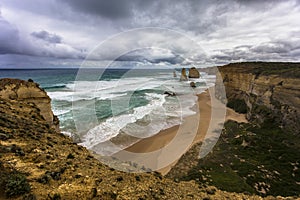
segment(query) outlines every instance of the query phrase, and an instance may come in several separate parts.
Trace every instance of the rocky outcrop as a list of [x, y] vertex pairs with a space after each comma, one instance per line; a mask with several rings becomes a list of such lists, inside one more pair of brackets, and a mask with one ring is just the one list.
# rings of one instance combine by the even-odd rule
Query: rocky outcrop
[[[49, 126], [48, 122], [41, 112], [36, 101], [31, 102], [36, 98], [48, 98], [42, 90], [34, 83], [17, 80], [1, 80], [0, 114], [0, 199], [118, 199], [234, 199], [263, 199], [259, 196], [225, 192], [210, 186], [200, 186], [193, 181], [188, 182], [184, 181], [180, 182], [171, 180], [163, 177], [158, 173], [127, 173], [118, 171], [103, 164], [93, 157], [91, 153], [85, 148], [74, 143], [71, 139], [57, 132], [54, 128]], [[33, 91], [29, 95], [24, 91]]]
[[194, 67], [193, 67], [189, 69], [189, 78], [200, 78], [200, 74], [198, 70]]
[[181, 72], [180, 81], [187, 81], [188, 79], [186, 73], [186, 69], [184, 68], [182, 68]]
[[248, 63], [237, 63], [219, 67], [220, 74], [217, 75], [216, 86], [216, 96], [225, 101], [223, 97], [219, 96], [221, 88], [221, 84], [224, 83], [228, 103], [233, 105], [238, 101], [244, 101], [246, 106], [246, 111], [248, 120], [259, 123], [261, 123], [267, 118], [273, 118], [280, 125], [288, 130], [292, 131], [298, 135], [300, 132], [300, 126], [299, 122], [300, 116], [300, 63], [273, 63], [252, 62]]
[[11, 79], [5, 78], [7, 79], [1, 79], [0, 82], [0, 98], [12, 101], [21, 101], [25, 103], [32, 103], [36, 105], [36, 106], [39, 110], [40, 114], [46, 121], [49, 125], [54, 127], [57, 130], [59, 130], [59, 122], [57, 118], [53, 113], [51, 107], [51, 100], [47, 94], [44, 90], [40, 88], [38, 84], [33, 82], [34, 81], [26, 81], [15, 79]]

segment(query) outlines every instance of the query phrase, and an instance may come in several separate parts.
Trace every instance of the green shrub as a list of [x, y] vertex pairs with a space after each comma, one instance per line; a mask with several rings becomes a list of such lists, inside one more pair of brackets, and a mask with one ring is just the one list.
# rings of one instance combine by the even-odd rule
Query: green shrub
[[227, 107], [231, 108], [237, 112], [240, 113], [247, 113], [247, 106], [244, 100], [240, 99], [230, 99], [232, 100], [228, 100]]
[[5, 192], [8, 197], [11, 197], [21, 195], [29, 192], [30, 190], [30, 186], [25, 176], [19, 173], [13, 173], [8, 179], [5, 186]]

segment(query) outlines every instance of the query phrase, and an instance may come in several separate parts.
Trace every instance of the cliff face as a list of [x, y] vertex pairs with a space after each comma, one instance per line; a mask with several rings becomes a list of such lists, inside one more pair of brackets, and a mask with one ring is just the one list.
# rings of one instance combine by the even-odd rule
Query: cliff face
[[59, 122], [56, 116], [54, 116], [52, 111], [51, 108], [51, 100], [45, 91], [39, 87], [37, 83], [14, 79], [1, 79], [0, 82], [0, 97], [5, 100], [21, 101], [25, 103], [33, 103], [39, 110], [40, 114], [46, 121], [49, 125], [54, 127], [58, 132], [59, 129]]
[[[104, 165], [94, 158], [88, 150], [76, 144], [69, 138], [57, 132], [54, 126], [49, 125], [54, 123], [51, 119], [52, 113], [50, 109], [50, 100], [44, 91], [39, 88], [35, 83], [11, 79], [0, 80], [1, 85], [0, 96], [0, 199], [116, 199], [219, 199], [223, 198], [232, 199], [249, 199], [250, 196], [243, 194], [224, 192], [210, 186], [200, 187], [194, 181], [186, 182], [173, 181], [163, 177], [158, 173], [145, 173], [141, 174], [127, 173], [117, 171]], [[251, 196], [252, 199], [262, 199], [258, 196]], [[48, 109], [41, 109], [43, 104]]]
[[[213, 149], [206, 157], [199, 159], [199, 154], [202, 144], [200, 143], [196, 144], [182, 156], [176, 164], [166, 176], [175, 180], [193, 180], [200, 185], [204, 184], [208, 185], [212, 185], [222, 190], [237, 192], [246, 192], [263, 196], [273, 195], [278, 199], [283, 199], [277, 195], [285, 196], [288, 199], [299, 199], [300, 191], [299, 183], [300, 177], [300, 140], [299, 136], [300, 102], [300, 63], [260, 63], [237, 63], [219, 67], [220, 74], [217, 75], [217, 81], [215, 86], [216, 96], [223, 101], [228, 101], [227, 105], [242, 113], [246, 113], [250, 123], [240, 123], [232, 121], [227, 121], [217, 142]], [[224, 83], [227, 97], [226, 99], [222, 93], [222, 83]], [[209, 138], [203, 143], [210, 142]]]
[[223, 81], [226, 91], [227, 100], [229, 104], [234, 104], [234, 101], [239, 100], [243, 100], [246, 105], [247, 118], [252, 121], [262, 123], [266, 117], [274, 118], [278, 124], [287, 129], [296, 133], [300, 133], [300, 124], [298, 123], [300, 118], [300, 63], [259, 63], [237, 63], [219, 67], [220, 74], [217, 74], [216, 89], [216, 95], [218, 98], [218, 92], [221, 83]]

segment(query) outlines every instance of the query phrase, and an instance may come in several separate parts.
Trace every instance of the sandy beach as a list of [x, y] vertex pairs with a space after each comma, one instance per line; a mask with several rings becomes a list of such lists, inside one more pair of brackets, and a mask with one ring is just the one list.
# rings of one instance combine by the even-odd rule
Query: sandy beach
[[[219, 117], [221, 119], [215, 119], [216, 117], [212, 118], [212, 105], [216, 106], [212, 102], [212, 97], [215, 102], [216, 100], [213, 95], [214, 89], [215, 88], [211, 88], [198, 95], [198, 107], [200, 115], [199, 123], [197, 128], [197, 132], [190, 144], [185, 150], [185, 152], [194, 144], [202, 141], [205, 137], [218, 128], [219, 122], [230, 120], [234, 120], [240, 122], [247, 122], [245, 115], [236, 113], [232, 109], [226, 108], [226, 115]], [[169, 144], [175, 137], [183, 137], [178, 139], [184, 141], [186, 136], [183, 134], [180, 136], [177, 135], [181, 125], [177, 125], [168, 129], [162, 130], [157, 134], [151, 137], [147, 138], [141, 140], [135, 144], [127, 148], [126, 151], [137, 153], [146, 153], [150, 152], [157, 151]], [[164, 175], [170, 170], [173, 165], [177, 162], [179, 158], [173, 162], [158, 170], [160, 172]], [[195, 120], [192, 120], [193, 116], [189, 116], [184, 119], [186, 128], [187, 127], [195, 126]], [[170, 157], [174, 156], [171, 153]]]

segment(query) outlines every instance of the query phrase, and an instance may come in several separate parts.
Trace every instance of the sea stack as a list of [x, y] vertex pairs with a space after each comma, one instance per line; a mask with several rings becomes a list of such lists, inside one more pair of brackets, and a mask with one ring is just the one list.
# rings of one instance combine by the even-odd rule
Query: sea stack
[[194, 67], [193, 67], [189, 69], [189, 78], [200, 78], [200, 74], [198, 70]]
[[40, 114], [46, 121], [49, 125], [59, 131], [59, 123], [58, 119], [53, 113], [51, 107], [51, 100], [45, 91], [39, 87], [39, 85], [31, 80], [27, 81], [15, 79], [6, 78], [4, 79], [0, 79], [0, 98], [5, 100], [14, 101], [21, 101], [28, 104], [33, 103], [39, 109], [40, 113]]
[[186, 73], [186, 69], [184, 68], [182, 68], [181, 73], [180, 81], [187, 81], [188, 79]]

